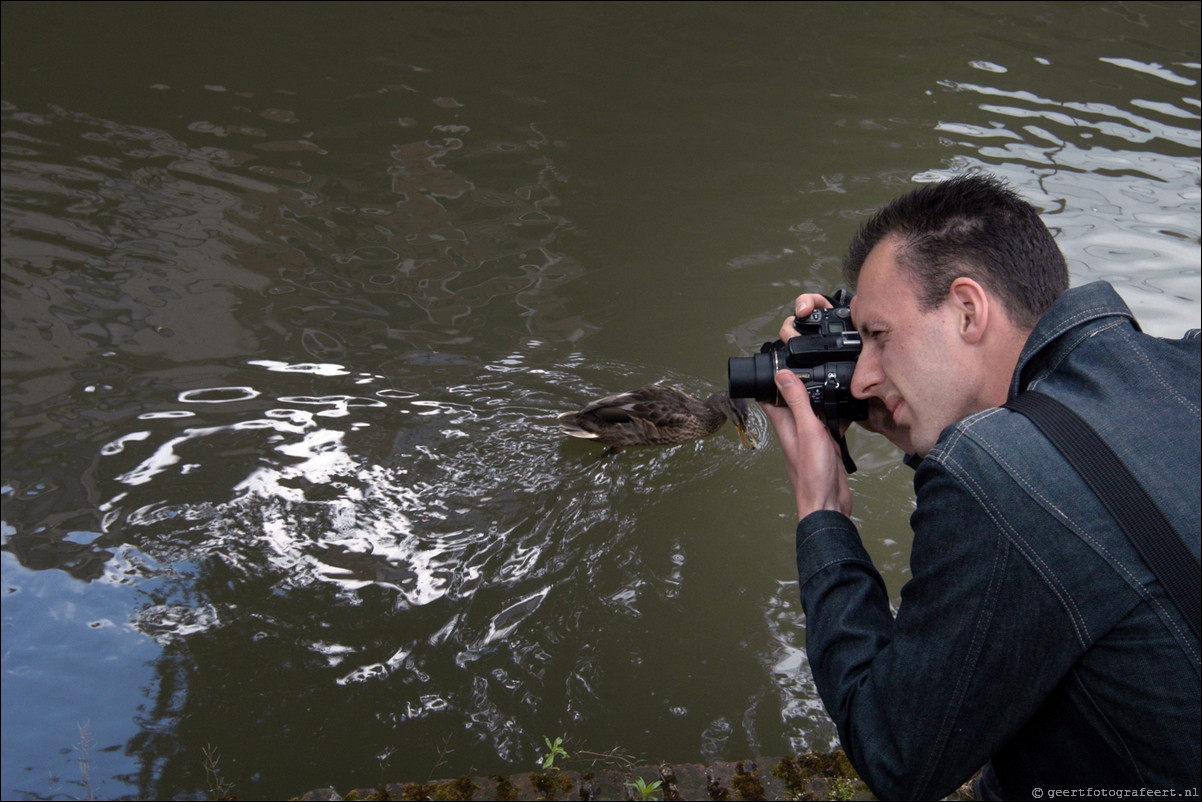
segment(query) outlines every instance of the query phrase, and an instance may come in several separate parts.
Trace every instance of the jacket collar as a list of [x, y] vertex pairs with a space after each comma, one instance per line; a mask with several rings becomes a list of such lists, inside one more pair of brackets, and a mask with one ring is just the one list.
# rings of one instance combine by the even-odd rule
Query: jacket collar
[[[1110, 284], [1100, 281], [1067, 290], [1054, 301], [1032, 331], [1021, 353], [1012, 378], [1009, 397], [1013, 398], [1038, 379], [1042, 368], [1053, 368], [1083, 337], [1088, 336], [1105, 324], [1108, 319], [1119, 317], [1128, 319], [1138, 330], [1138, 324], [1129, 308]], [[1071, 331], [1079, 332], [1080, 336], [1070, 337], [1062, 336]]]

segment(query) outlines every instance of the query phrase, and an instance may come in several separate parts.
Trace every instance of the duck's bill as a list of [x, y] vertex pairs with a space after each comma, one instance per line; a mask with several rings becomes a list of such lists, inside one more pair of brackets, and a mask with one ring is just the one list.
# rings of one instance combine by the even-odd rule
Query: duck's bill
[[736, 428], [740, 437], [740, 439], [744, 446], [753, 450], [758, 446], [753, 432], [744, 425], [737, 425]]

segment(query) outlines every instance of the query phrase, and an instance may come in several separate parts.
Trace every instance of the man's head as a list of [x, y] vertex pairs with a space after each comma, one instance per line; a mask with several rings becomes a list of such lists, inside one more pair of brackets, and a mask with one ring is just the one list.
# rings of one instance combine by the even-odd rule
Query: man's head
[[963, 276], [975, 280], [1001, 301], [1013, 324], [1028, 331], [1069, 284], [1066, 262], [1036, 210], [998, 179], [981, 175], [964, 175], [924, 186], [896, 199], [876, 213], [854, 237], [844, 264], [844, 273], [849, 282], [856, 285], [865, 261], [876, 246], [889, 237], [897, 242], [897, 260], [910, 272], [923, 308], [929, 310], [943, 302], [954, 279]]
[[1062, 256], [1033, 209], [994, 179], [967, 176], [928, 186], [903, 196], [875, 215], [853, 241], [845, 270], [859, 290], [852, 303], [852, 317], [864, 341], [852, 383], [853, 395], [880, 400], [876, 409], [892, 418], [875, 426], [903, 448], [926, 455], [945, 428], [972, 413], [1004, 403], [1018, 357], [1034, 323], [1067, 286], [1067, 270]]

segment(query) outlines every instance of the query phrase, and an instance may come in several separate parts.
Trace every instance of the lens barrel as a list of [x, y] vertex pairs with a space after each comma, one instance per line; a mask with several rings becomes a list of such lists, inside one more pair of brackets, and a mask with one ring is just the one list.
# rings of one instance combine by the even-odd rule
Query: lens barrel
[[775, 351], [758, 353], [747, 357], [731, 357], [728, 361], [728, 377], [729, 393], [732, 398], [749, 398], [766, 403], [775, 403], [777, 399], [777, 389], [773, 378], [777, 369], [774, 363]]

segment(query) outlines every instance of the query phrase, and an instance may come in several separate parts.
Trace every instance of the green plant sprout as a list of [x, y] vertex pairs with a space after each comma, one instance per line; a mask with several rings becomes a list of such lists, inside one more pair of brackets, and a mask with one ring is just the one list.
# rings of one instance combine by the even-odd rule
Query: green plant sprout
[[548, 748], [548, 752], [544, 756], [542, 763], [543, 770], [553, 770], [556, 758], [568, 759], [570, 756], [563, 747], [563, 738], [557, 737], [553, 744], [549, 738], [545, 736], [544, 740]]
[[841, 777], [837, 777], [832, 780], [830, 791], [830, 798], [833, 800], [851, 800], [855, 793], [855, 789], [849, 780]]
[[662, 785], [662, 780], [657, 780], [648, 785], [643, 778], [639, 777], [635, 782], [629, 782], [625, 784], [626, 786], [639, 794], [638, 798], [644, 802], [657, 799], [655, 795]]

